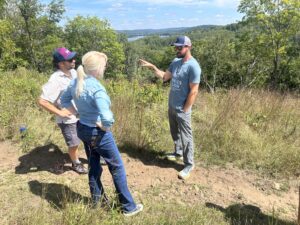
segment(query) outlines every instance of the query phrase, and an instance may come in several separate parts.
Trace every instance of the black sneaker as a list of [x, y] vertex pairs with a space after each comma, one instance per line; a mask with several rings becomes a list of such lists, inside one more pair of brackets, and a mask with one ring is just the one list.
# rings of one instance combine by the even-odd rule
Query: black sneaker
[[71, 169], [78, 173], [79, 174], [87, 174], [88, 172], [88, 170], [86, 169], [82, 163], [72, 163]]

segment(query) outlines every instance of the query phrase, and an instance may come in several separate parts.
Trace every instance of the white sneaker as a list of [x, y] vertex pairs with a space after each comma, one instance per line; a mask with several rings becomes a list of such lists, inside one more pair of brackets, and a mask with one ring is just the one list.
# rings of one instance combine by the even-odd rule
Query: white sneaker
[[123, 212], [123, 215], [126, 217], [134, 216], [135, 215], [142, 211], [143, 211], [143, 205], [141, 204], [137, 204], [135, 209], [129, 212]]
[[178, 173], [178, 177], [181, 179], [185, 180], [189, 178], [191, 172], [194, 168], [194, 165], [188, 165], [190, 166], [185, 166], [185, 168]]

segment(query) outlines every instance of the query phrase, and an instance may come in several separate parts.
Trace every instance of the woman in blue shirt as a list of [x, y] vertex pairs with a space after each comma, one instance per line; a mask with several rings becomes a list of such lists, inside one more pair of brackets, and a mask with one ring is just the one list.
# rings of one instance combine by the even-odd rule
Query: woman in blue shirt
[[82, 65], [77, 68], [77, 78], [72, 81], [70, 85], [61, 97], [61, 103], [64, 108], [71, 109], [72, 105], [71, 101], [74, 100], [79, 116], [79, 120], [77, 124], [77, 129], [78, 137], [82, 140], [89, 159], [89, 183], [93, 204], [97, 204], [101, 200], [105, 198], [104, 191], [100, 178], [103, 170], [100, 164], [100, 156], [102, 156], [106, 162], [113, 179], [114, 183], [121, 205], [124, 216], [131, 216], [143, 210], [143, 205], [135, 203], [128, 189], [125, 168], [113, 136], [110, 129], [114, 122], [113, 114], [110, 109], [111, 102], [103, 85], [97, 80], [103, 78], [107, 60], [107, 56], [101, 52], [92, 51], [85, 54], [82, 59]]

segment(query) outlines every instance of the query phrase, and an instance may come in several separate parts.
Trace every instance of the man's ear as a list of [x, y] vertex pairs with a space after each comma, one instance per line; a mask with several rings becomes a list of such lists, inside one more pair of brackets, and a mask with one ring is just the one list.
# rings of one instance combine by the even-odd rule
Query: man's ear
[[64, 66], [64, 65], [63, 61], [59, 62], [58, 63], [59, 68], [60, 67]]

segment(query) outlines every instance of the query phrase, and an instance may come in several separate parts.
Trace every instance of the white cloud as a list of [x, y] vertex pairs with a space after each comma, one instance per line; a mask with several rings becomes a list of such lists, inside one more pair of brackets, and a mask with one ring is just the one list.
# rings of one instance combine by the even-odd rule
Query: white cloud
[[113, 9], [114, 8], [118, 8], [123, 7], [123, 4], [119, 2], [120, 3], [116, 3], [112, 4]]
[[219, 7], [225, 7], [223, 6], [229, 7], [227, 6], [232, 7], [237, 7], [239, 4], [241, 0], [214, 0], [213, 2], [215, 3], [213, 4]]
[[[160, 0], [91, 0], [85, 3], [79, 0], [65, 0], [67, 9], [67, 17], [73, 17], [78, 14], [83, 15], [97, 16], [107, 18], [115, 29], [156, 28], [195, 26], [203, 24], [215, 24], [222, 25], [230, 23], [239, 19], [239, 16], [236, 15], [236, 9], [241, 0]], [[51, 0], [42, 0], [46, 2]]]
[[117, 3], [112, 3], [111, 7], [107, 8], [108, 11], [125, 12], [129, 12], [131, 9], [131, 8], [124, 5], [124, 4], [120, 2], [115, 2]]
[[147, 11], [156, 11], [158, 9], [153, 7], [149, 7], [148, 6]]
[[225, 16], [222, 14], [218, 14], [214, 16], [217, 18], [223, 18]]
[[[197, 5], [208, 4], [212, 1], [204, 0], [166, 0], [120, 0], [117, 2], [121, 2], [125, 4], [131, 2], [144, 3], [154, 5]], [[105, 3], [114, 2], [113, 0], [112, 0], [94, 0], [90, 2], [93, 4], [97, 4], [107, 2]]]
[[[212, 5], [220, 7], [229, 6], [238, 6], [241, 0], [195, 0], [149, 0], [119, 0], [119, 2], [127, 3], [130, 2], [134, 2], [150, 4], [155, 5], [201, 5]], [[115, 2], [112, 0], [94, 0], [93, 3], [113, 2]]]
[[205, 0], [179, 0], [181, 1], [175, 0], [132, 0], [136, 2], [137, 2], [153, 4], [167, 4], [178, 5], [178, 4], [185, 5], [183, 4], [193, 5], [200, 4], [204, 2], [208, 2]]

